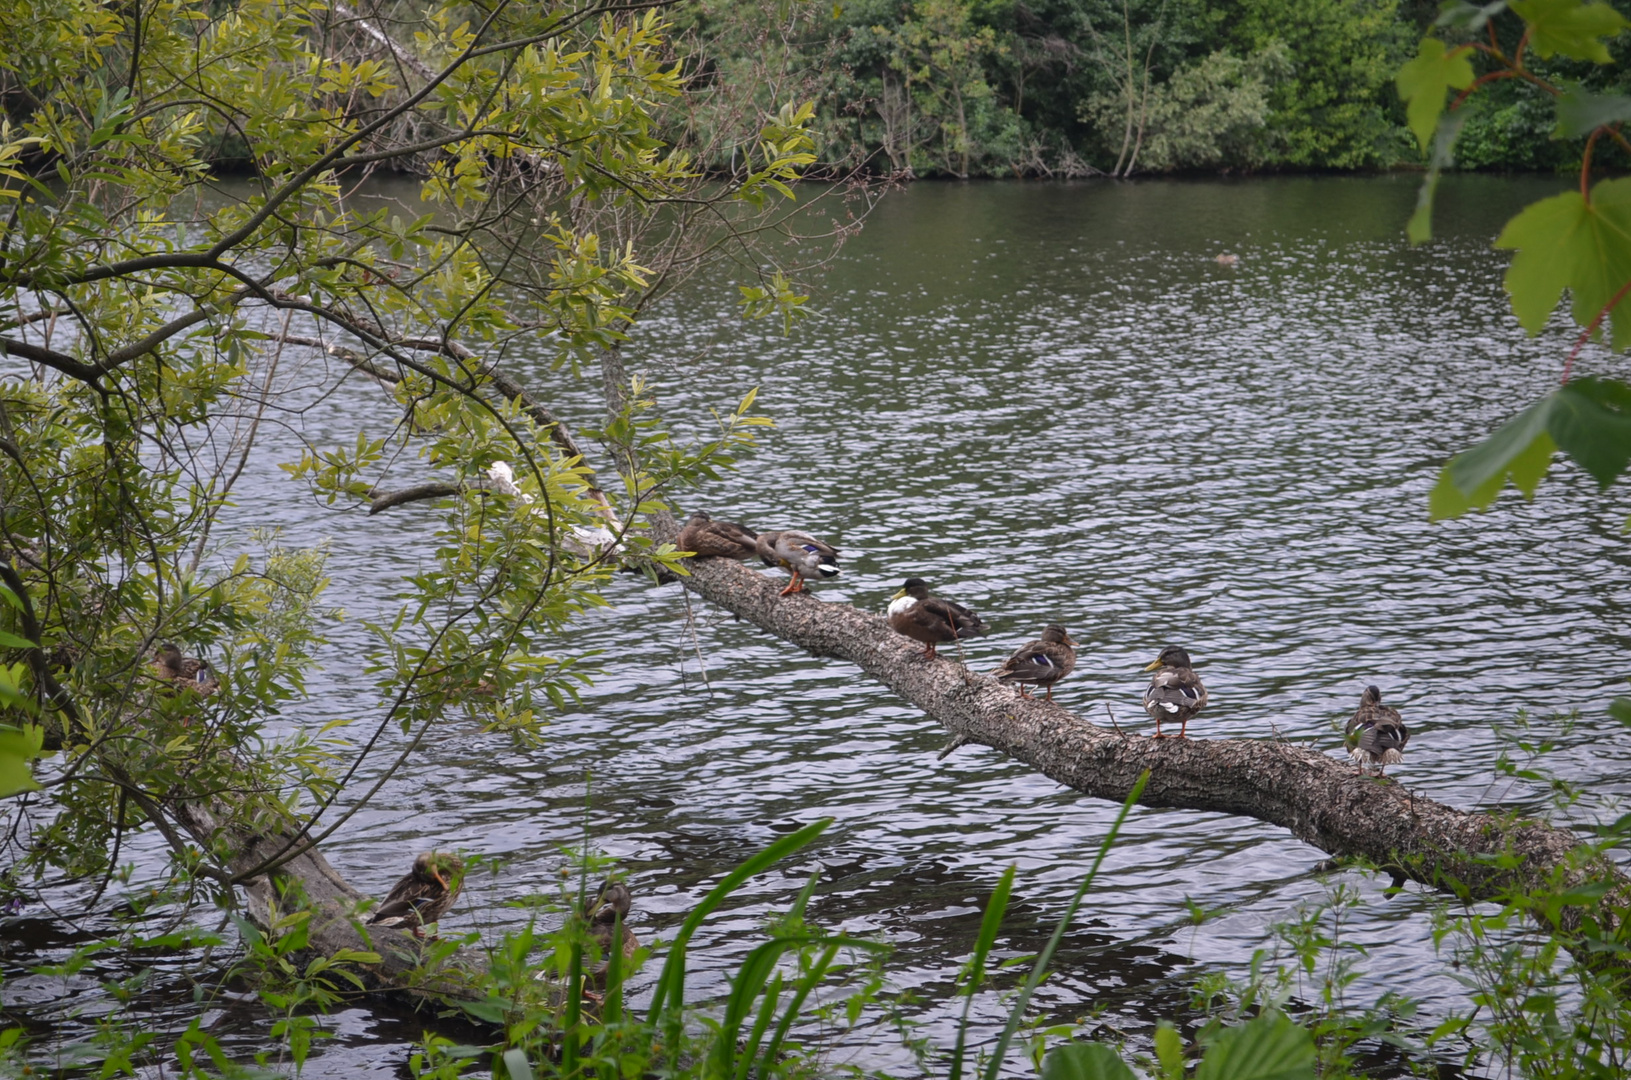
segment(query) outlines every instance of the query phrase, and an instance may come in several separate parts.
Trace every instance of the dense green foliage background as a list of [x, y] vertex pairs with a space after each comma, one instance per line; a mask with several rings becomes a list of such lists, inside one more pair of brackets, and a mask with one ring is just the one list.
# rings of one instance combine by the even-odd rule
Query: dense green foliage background
[[[737, 0], [688, 0], [675, 16], [695, 39], [703, 74], [724, 84], [760, 77], [784, 96], [791, 90], [818, 104], [821, 161], [833, 170], [857, 167], [898, 176], [1074, 176], [1154, 172], [1377, 169], [1420, 164], [1423, 158], [1409, 135], [1392, 77], [1439, 14], [1434, 0], [809, 0], [768, 6]], [[1533, 85], [1511, 79], [1470, 101], [1457, 153], [1457, 168], [1566, 170], [1579, 164], [1580, 145], [1552, 140], [1551, 100]], [[1631, 89], [1623, 69], [1555, 58], [1530, 63], [1536, 73], [1554, 82], [1580, 82], [1598, 91]], [[1502, 32], [1519, 33], [1515, 19]]]

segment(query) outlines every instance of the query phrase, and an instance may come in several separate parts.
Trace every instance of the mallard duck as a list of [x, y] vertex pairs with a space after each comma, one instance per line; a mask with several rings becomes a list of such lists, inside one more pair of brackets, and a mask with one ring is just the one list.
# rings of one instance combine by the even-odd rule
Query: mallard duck
[[158, 679], [178, 689], [189, 689], [206, 696], [215, 693], [219, 686], [219, 679], [214, 670], [208, 662], [195, 657], [184, 656], [178, 646], [169, 641], [160, 645], [149, 663], [149, 670]]
[[1381, 690], [1372, 684], [1363, 691], [1358, 708], [1344, 730], [1351, 759], [1365, 772], [1370, 764], [1376, 766], [1378, 775], [1385, 775], [1385, 765], [1402, 763], [1403, 751], [1409, 739], [1409, 734], [1398, 711], [1383, 704]]
[[705, 511], [696, 511], [690, 517], [676, 538], [675, 545], [678, 550], [691, 552], [697, 557], [720, 557], [743, 561], [753, 558], [758, 552], [756, 541], [758, 534], [736, 522], [715, 521]]
[[366, 921], [368, 925], [411, 929], [416, 937], [423, 937], [423, 927], [437, 922], [450, 908], [461, 890], [464, 867], [462, 859], [450, 852], [422, 852], [415, 860], [412, 871], [397, 882], [381, 904]]
[[989, 632], [990, 627], [968, 608], [931, 595], [925, 582], [911, 577], [893, 595], [887, 610], [888, 624], [899, 633], [926, 645], [924, 658], [935, 658], [937, 644], [975, 637]]
[[1208, 698], [1206, 688], [1192, 667], [1190, 658], [1186, 651], [1176, 646], [1167, 646], [1156, 660], [1142, 670], [1155, 672], [1143, 697], [1145, 710], [1156, 722], [1155, 739], [1165, 738], [1161, 731], [1161, 722], [1177, 719], [1181, 725], [1179, 738], [1187, 738], [1187, 722], [1206, 705]]
[[[608, 879], [603, 882], [594, 898], [586, 902], [583, 914], [592, 936], [597, 943], [602, 961], [609, 962], [615, 934], [620, 930], [620, 951], [625, 960], [631, 959], [640, 946], [637, 939], [627, 926], [627, 920], [631, 910], [632, 898], [630, 891], [623, 883]], [[606, 970], [604, 962], [600, 971]]]
[[1021, 647], [991, 674], [1003, 683], [1018, 683], [1022, 696], [1030, 697], [1024, 688], [1025, 684], [1046, 687], [1046, 700], [1051, 701], [1051, 687], [1071, 672], [1076, 663], [1075, 644], [1061, 626], [1048, 626], [1042, 633], [1040, 638]]
[[842, 574], [837, 560], [838, 550], [802, 531], [786, 530], [758, 533], [756, 539], [756, 551], [765, 565], [782, 567], [792, 575], [789, 585], [780, 592], [783, 596], [806, 591], [804, 580], [808, 577], [832, 578]]

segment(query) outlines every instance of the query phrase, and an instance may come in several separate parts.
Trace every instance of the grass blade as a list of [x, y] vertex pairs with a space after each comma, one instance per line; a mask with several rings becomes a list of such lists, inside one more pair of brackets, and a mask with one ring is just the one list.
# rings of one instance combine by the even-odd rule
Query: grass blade
[[985, 1080], [997, 1080], [1004, 1058], [1023, 1017], [1024, 1012], [1052, 957], [1131, 809], [1135, 805], [1150, 777], [1147, 769], [1138, 779], [1101, 844], [1087, 876], [1078, 888], [1049, 941], [1037, 958], [1031, 973], [1012, 1007], [1008, 1021], [994, 1048], [985, 1072]]
[[809, 844], [831, 824], [831, 819], [823, 819], [780, 838], [728, 874], [690, 913], [676, 934], [658, 981], [649, 1018], [654, 1023], [666, 1012], [678, 1013], [682, 1007], [686, 947], [702, 920], [714, 911], [742, 882]]
[[984, 977], [986, 961], [993, 946], [1008, 904], [1016, 867], [1011, 864], [1001, 876], [985, 911], [973, 954], [968, 964], [968, 977], [962, 992], [965, 996], [965, 1004], [960, 1022], [949, 1076], [951, 1080], [962, 1080], [969, 1018], [974, 997]]

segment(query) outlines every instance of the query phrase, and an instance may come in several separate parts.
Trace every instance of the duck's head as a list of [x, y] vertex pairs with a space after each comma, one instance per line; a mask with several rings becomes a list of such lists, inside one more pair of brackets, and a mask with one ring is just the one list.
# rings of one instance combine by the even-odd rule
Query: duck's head
[[712, 521], [711, 515], [705, 511], [697, 510], [692, 513], [687, 521], [687, 526], [707, 524]]
[[928, 598], [929, 592], [928, 587], [922, 579], [911, 578], [906, 580], [902, 587], [894, 593], [891, 599], [896, 600], [908, 597], [920, 600]]
[[1185, 650], [1176, 646], [1167, 646], [1156, 660], [1145, 666], [1144, 671], [1153, 671], [1164, 667], [1185, 668], [1192, 667], [1191, 659]]
[[610, 922], [617, 918], [626, 919], [632, 907], [632, 896], [627, 886], [622, 883], [608, 878], [600, 886], [596, 895], [586, 906], [584, 914], [586, 919], [591, 922]]
[[460, 857], [452, 853], [433, 851], [422, 853], [416, 857], [413, 873], [415, 878], [426, 884], [433, 883], [439, 884], [443, 889], [451, 888], [450, 878], [463, 875], [464, 865]]
[[1078, 644], [1069, 638], [1064, 627], [1053, 625], [1045, 628], [1041, 635], [1041, 640], [1056, 644], [1062, 644], [1072, 648]]
[[1382, 701], [1382, 692], [1374, 684], [1366, 687], [1361, 696], [1361, 705], [1380, 705]]

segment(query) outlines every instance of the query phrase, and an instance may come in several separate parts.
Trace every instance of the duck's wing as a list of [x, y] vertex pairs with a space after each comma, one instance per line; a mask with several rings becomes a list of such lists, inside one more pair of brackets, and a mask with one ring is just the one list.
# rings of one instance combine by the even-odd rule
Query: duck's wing
[[1409, 738], [1408, 732], [1396, 714], [1391, 717], [1383, 717], [1363, 728], [1358, 740], [1358, 748], [1370, 754], [1376, 759], [1382, 760], [1390, 753], [1397, 754], [1402, 752]]
[[1009, 657], [993, 674], [999, 681], [1046, 682], [1062, 678], [1074, 666], [1074, 657], [1067, 650], [1038, 639], [1022, 647]]
[[1145, 708], [1149, 711], [1157, 710], [1172, 716], [1185, 711], [1196, 712], [1205, 704], [1207, 695], [1204, 687], [1192, 672], [1169, 669], [1164, 669], [1156, 673], [1144, 695]]
[[931, 620], [953, 638], [968, 638], [987, 633], [990, 628], [971, 610], [961, 605], [936, 597], [929, 597], [916, 605], [923, 613], [925, 619]]

